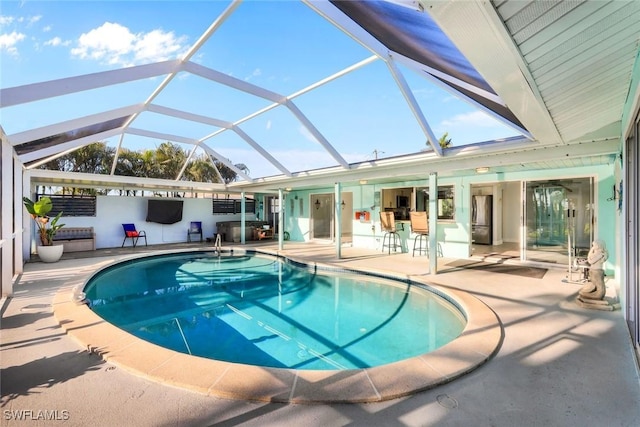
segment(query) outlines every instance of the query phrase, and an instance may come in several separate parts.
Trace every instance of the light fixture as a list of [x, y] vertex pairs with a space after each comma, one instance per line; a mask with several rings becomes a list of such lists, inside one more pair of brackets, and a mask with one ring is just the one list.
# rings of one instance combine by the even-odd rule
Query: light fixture
[[319, 200], [320, 199], [316, 199], [315, 203], [314, 203], [317, 210], [319, 209], [321, 204]]
[[364, 179], [360, 180], [359, 179], [359, 184], [362, 185], [368, 184], [367, 183], [368, 181]]
[[341, 205], [341, 206], [344, 210], [346, 204], [344, 200], [342, 200]]
[[286, 186], [285, 191], [289, 192], [292, 191], [292, 187], [287, 187]]
[[480, 173], [480, 174], [489, 172], [489, 167], [478, 167], [475, 169], [476, 173]]

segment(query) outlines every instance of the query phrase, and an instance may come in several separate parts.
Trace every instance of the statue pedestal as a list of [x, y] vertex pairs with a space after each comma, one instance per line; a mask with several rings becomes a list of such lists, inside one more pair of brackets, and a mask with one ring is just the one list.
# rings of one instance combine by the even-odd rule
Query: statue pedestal
[[581, 307], [589, 309], [605, 311], [612, 311], [620, 309], [620, 304], [606, 299], [598, 300], [594, 300], [578, 296], [576, 299], [576, 303]]

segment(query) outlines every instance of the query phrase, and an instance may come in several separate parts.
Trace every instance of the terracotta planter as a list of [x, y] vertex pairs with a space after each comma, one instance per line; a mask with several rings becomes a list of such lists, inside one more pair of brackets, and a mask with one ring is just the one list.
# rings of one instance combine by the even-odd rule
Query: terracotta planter
[[37, 246], [37, 253], [41, 261], [49, 263], [56, 262], [62, 257], [64, 247], [61, 243], [60, 245], [46, 246]]

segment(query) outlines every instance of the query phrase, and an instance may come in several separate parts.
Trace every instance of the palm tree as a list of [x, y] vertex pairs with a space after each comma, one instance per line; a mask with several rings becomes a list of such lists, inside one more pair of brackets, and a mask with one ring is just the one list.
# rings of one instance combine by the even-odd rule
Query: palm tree
[[213, 164], [205, 157], [198, 157], [190, 161], [185, 171], [184, 178], [188, 180], [191, 180], [199, 182], [209, 182], [214, 183], [218, 182], [218, 177], [215, 171]]
[[167, 141], [161, 144], [155, 151], [155, 160], [160, 172], [161, 178], [168, 179], [176, 179], [180, 171], [186, 160], [187, 155], [183, 149], [178, 145]]
[[[445, 132], [439, 139], [438, 141], [441, 148], [448, 148], [452, 146], [452, 142], [451, 138], [448, 137], [448, 132]], [[428, 140], [427, 140], [425, 144], [426, 144], [426, 148], [424, 148], [420, 151], [426, 151], [431, 149], [431, 147]]]
[[452, 146], [452, 142], [451, 138], [448, 138], [448, 132], [445, 132], [439, 139], [439, 144], [443, 149]]

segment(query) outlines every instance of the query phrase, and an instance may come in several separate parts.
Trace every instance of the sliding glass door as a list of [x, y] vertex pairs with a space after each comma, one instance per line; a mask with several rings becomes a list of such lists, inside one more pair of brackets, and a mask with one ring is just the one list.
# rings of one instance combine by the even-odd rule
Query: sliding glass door
[[311, 200], [310, 203], [312, 239], [321, 240], [332, 240], [334, 235], [333, 214], [333, 210], [334, 198], [333, 194], [316, 194], [311, 196]]
[[563, 179], [525, 182], [524, 188], [525, 222], [525, 260], [561, 263], [568, 263], [570, 250], [573, 256], [588, 252], [593, 236], [593, 178], [573, 178]]

